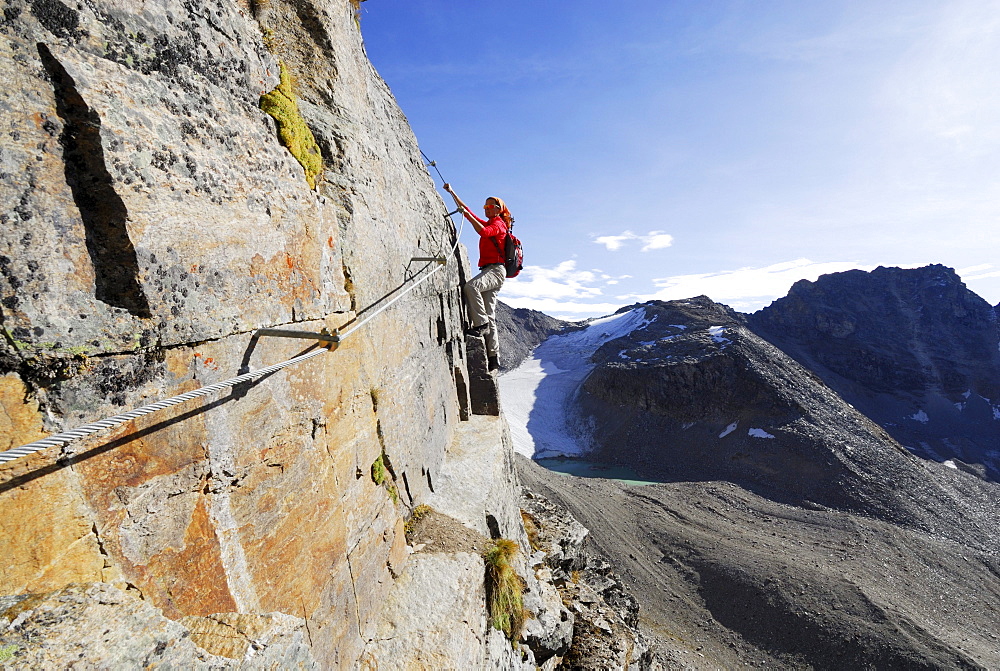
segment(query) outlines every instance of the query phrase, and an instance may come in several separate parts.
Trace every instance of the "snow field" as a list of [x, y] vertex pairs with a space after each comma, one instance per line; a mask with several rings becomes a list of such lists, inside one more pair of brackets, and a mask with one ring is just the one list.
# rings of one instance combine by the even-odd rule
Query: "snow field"
[[517, 368], [500, 376], [498, 380], [502, 406], [510, 428], [515, 450], [526, 457], [539, 458], [562, 456], [581, 456], [590, 450], [589, 432], [571, 414], [572, 401], [594, 365], [589, 359], [601, 345], [645, 326], [654, 321], [646, 318], [644, 309], [638, 308], [631, 311], [594, 320], [584, 329], [563, 335], [552, 336], [536, 348], [533, 354]]

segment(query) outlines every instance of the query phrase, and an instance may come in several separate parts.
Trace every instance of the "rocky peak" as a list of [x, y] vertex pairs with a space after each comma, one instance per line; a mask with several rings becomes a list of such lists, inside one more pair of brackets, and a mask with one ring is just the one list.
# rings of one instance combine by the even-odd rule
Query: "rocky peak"
[[500, 345], [499, 360], [501, 371], [507, 371], [517, 367], [530, 353], [535, 347], [549, 336], [570, 327], [572, 323], [554, 318], [541, 312], [523, 308], [513, 308], [498, 300], [496, 307], [497, 328]]
[[651, 314], [667, 314], [682, 315], [694, 322], [701, 320], [712, 320], [727, 317], [739, 319], [739, 314], [727, 306], [716, 302], [706, 295], [701, 295], [694, 297], [670, 301], [654, 300], [624, 306], [616, 310], [615, 314], [627, 312], [636, 308], [641, 308], [651, 311]]
[[592, 358], [594, 362], [625, 368], [658, 366], [682, 359], [698, 360], [714, 355], [723, 350], [730, 341], [724, 336], [726, 330], [743, 324], [743, 317], [727, 306], [714, 302], [706, 296], [676, 301], [652, 301], [623, 308], [616, 313], [639, 309], [646, 315], [641, 326], [620, 337], [606, 343], [599, 348]]
[[[988, 367], [975, 377], [973, 390], [988, 395], [998, 395], [1000, 383], [994, 374], [1000, 364], [996, 343], [999, 332], [993, 310], [986, 301], [968, 289], [953, 270], [939, 264], [921, 268], [909, 269], [879, 267], [871, 272], [856, 270], [822, 276], [815, 282], [803, 280], [794, 284], [788, 295], [748, 318], [754, 328], [784, 343], [814, 344], [824, 366], [875, 391], [908, 390], [933, 387], [957, 395], [969, 389], [967, 375], [955, 373], [960, 369]], [[867, 354], [864, 361], [858, 361], [861, 350]]]
[[940, 461], [952, 458], [984, 468], [996, 477], [1000, 472], [992, 454], [1000, 447], [1000, 328], [994, 308], [964, 285], [952, 269], [937, 264], [915, 269], [878, 268], [871, 272], [856, 270], [822, 276], [815, 282], [799, 281], [786, 296], [747, 318], [754, 330], [821, 377], [831, 387], [917, 454]]

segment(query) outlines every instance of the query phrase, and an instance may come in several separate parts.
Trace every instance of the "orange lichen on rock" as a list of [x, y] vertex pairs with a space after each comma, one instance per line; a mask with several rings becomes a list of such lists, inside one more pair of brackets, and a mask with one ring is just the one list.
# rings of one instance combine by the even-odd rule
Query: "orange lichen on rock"
[[220, 544], [208, 512], [206, 497], [201, 496], [198, 500], [183, 539], [183, 546], [179, 548], [168, 547], [152, 557], [142, 571], [144, 579], [140, 585], [144, 594], [158, 592], [160, 597], [153, 600], [168, 616], [175, 617], [182, 615], [206, 615], [237, 610], [237, 605], [229, 590], [221, 556]]
[[37, 453], [9, 463], [0, 474], [0, 547], [0, 555], [6, 558], [0, 577], [0, 595], [53, 590], [74, 582], [102, 581], [105, 561], [93, 530], [93, 523], [72, 471], [64, 468], [40, 477], [27, 480], [19, 486], [9, 487], [23, 478], [53, 465], [54, 461], [51, 454]]
[[31, 398], [25, 385], [16, 374], [0, 375], [0, 451], [11, 449], [44, 437], [45, 433], [42, 424], [42, 417], [37, 402]]

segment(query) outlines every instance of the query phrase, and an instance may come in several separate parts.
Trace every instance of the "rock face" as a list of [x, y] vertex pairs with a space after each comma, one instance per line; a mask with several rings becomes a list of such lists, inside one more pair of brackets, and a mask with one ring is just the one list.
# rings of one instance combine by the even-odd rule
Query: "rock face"
[[385, 618], [379, 622], [374, 639], [362, 660], [362, 668], [372, 670], [398, 664], [403, 668], [437, 668], [472, 669], [483, 668], [485, 653], [484, 633], [489, 631], [486, 621], [486, 598], [483, 583], [483, 562], [477, 553], [459, 552], [455, 553], [420, 553], [411, 558], [401, 578], [386, 594]]
[[488, 355], [484, 338], [476, 335], [466, 335], [465, 341], [468, 358], [473, 365], [468, 366], [469, 373], [468, 384], [469, 408], [472, 414], [500, 416], [500, 399], [494, 375], [488, 368]]
[[[362, 657], [362, 668], [479, 669], [552, 669], [559, 664], [573, 634], [573, 618], [559, 598], [550, 575], [534, 570], [529, 539], [523, 526], [513, 460], [503, 419], [480, 415], [461, 425], [430, 496], [424, 509], [409, 522], [407, 534], [413, 553], [386, 595], [386, 605], [373, 624], [376, 632]], [[503, 537], [516, 541], [519, 547], [515, 570], [526, 582], [522, 605], [530, 612], [521, 635], [513, 642], [487, 623], [485, 569], [481, 554], [491, 539]]]
[[92, 668], [141, 668], [150, 667], [238, 669], [243, 668], [319, 669], [311, 652], [304, 620], [279, 613], [260, 615], [222, 614], [207, 618], [187, 618], [183, 624], [168, 620], [158, 609], [130, 594], [103, 583], [74, 585], [53, 593], [0, 599], [0, 621], [5, 631], [5, 646], [13, 653], [9, 662], [19, 668], [68, 668], [83, 662]]
[[916, 269], [878, 268], [870, 273], [857, 270], [821, 276], [816, 282], [800, 281], [794, 285], [787, 296], [747, 318], [754, 330], [821, 377], [835, 391], [916, 454], [935, 461], [958, 460], [994, 480], [1000, 479], [1000, 321], [993, 306], [966, 288], [954, 271], [939, 264]]
[[516, 368], [530, 353], [535, 347], [551, 335], [570, 327], [571, 323], [556, 319], [540, 312], [523, 308], [513, 308], [498, 300], [496, 307], [497, 326], [500, 345], [499, 359], [500, 371], [505, 372]]
[[[74, 583], [104, 583], [142, 597], [142, 603], [210, 638], [217, 627], [255, 631], [252, 618], [274, 612], [302, 620], [314, 660], [321, 668], [355, 668], [373, 636], [388, 593], [406, 565], [405, 515], [432, 494], [461, 420], [471, 417], [460, 286], [469, 268], [404, 117], [366, 57], [349, 0], [162, 2], [136, 7], [112, 1], [9, 0], [0, 19], [0, 64], [6, 92], [0, 107], [0, 219], [0, 420], [4, 449], [287, 359], [317, 345], [308, 341], [254, 335], [260, 326], [305, 331], [357, 328], [331, 353], [210, 397], [137, 419], [111, 432], [0, 466], [0, 552], [9, 560], [0, 577], [0, 595], [49, 594]], [[295, 82], [298, 108], [320, 147], [325, 165], [314, 191], [258, 100], [278, 85], [279, 61]], [[434, 270], [433, 276], [384, 311], [380, 308]], [[410, 259], [446, 255], [444, 268]], [[492, 444], [502, 462], [504, 444], [498, 432]], [[511, 531], [518, 521], [510, 515], [499, 522]]]

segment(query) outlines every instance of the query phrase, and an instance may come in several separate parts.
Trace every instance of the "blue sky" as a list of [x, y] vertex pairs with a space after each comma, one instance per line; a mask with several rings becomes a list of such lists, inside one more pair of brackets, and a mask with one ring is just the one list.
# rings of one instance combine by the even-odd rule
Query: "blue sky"
[[[795, 280], [848, 269], [941, 263], [957, 269], [969, 287], [994, 305], [1000, 301], [1000, 10], [997, 0], [886, 1], [636, 0], [625, 4], [593, 0], [507, 1], [369, 0], [363, 4], [362, 28], [368, 55], [397, 98], [423, 148], [470, 206], [493, 194], [504, 198], [516, 218], [515, 233], [524, 241], [527, 268], [500, 293], [505, 302], [568, 318], [599, 316], [638, 300], [683, 298], [704, 293], [741, 311], [753, 311], [784, 295]], [[474, 252], [477, 238], [468, 226], [462, 238]]]

